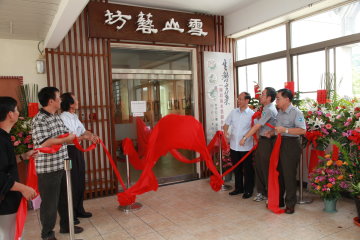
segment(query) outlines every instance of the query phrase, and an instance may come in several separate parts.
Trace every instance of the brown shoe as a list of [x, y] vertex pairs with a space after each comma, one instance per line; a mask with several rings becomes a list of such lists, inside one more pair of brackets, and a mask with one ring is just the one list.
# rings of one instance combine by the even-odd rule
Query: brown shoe
[[294, 207], [286, 207], [285, 212], [285, 213], [289, 214], [293, 214], [295, 212]]
[[[78, 226], [74, 226], [74, 233], [77, 234], [83, 232], [84, 229], [83, 228]], [[69, 228], [64, 228], [66, 229], [60, 228], [60, 233], [69, 233]]]

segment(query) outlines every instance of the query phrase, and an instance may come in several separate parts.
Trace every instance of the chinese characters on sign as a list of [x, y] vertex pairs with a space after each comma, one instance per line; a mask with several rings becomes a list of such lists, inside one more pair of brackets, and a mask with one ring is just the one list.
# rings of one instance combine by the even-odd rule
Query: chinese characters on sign
[[109, 10], [106, 10], [105, 13], [105, 17], [107, 17], [106, 21], [105, 19], [105, 24], [107, 24], [111, 25], [119, 21], [122, 23], [115, 28], [118, 30], [122, 29], [126, 22], [126, 20], [130, 20], [132, 17], [129, 15], [122, 15], [121, 11], [116, 11], [116, 14], [111, 13]]
[[216, 132], [216, 131], [221, 130], [227, 116], [234, 107], [234, 91], [232, 69], [232, 56], [230, 53], [204, 52], [204, 64], [205, 88], [206, 96], [205, 100], [206, 110], [206, 127], [207, 125], [206, 134], [207, 140], [210, 141]]
[[[141, 10], [139, 14], [138, 13], [137, 27], [136, 31], [140, 31], [144, 34], [150, 34], [154, 33], [154, 34], [158, 33], [158, 29], [155, 29], [152, 18], [154, 16], [150, 13], [144, 14]], [[128, 20], [132, 19], [132, 15], [123, 15], [121, 11], [117, 10], [115, 14], [111, 12], [107, 9], [104, 14], [105, 18], [105, 24], [112, 25], [118, 22], [121, 24], [116, 26], [116, 28], [118, 31], [122, 29]], [[189, 19], [187, 27], [189, 28], [188, 34], [195, 36], [207, 36], [208, 32], [203, 32], [203, 23], [201, 19], [193, 19]], [[167, 31], [171, 30], [176, 31], [183, 33], [186, 29], [181, 28], [179, 22], [172, 18], [170, 20], [166, 21], [165, 25], [162, 29], [162, 31]]]

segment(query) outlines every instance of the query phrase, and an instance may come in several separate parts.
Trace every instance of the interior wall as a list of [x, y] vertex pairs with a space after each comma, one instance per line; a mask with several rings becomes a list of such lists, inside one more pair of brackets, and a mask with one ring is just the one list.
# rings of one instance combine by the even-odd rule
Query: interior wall
[[22, 76], [24, 84], [31, 83], [35, 83], [39, 85], [39, 89], [43, 87], [47, 86], [47, 79], [46, 74], [36, 74], [36, 61], [39, 56], [38, 45], [38, 41], [26, 40], [0, 39], [0, 76]]

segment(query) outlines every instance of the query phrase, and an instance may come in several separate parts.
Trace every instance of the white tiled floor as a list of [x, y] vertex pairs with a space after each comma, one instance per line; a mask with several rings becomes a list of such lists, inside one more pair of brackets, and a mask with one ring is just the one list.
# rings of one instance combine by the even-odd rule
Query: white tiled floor
[[[323, 202], [316, 196], [311, 195], [314, 199], [313, 203], [305, 205], [297, 205], [295, 214], [291, 215], [285, 214], [276, 215], [265, 208], [265, 202], [255, 202], [251, 199], [242, 200], [241, 195], [229, 196], [227, 192], [213, 192], [207, 179], [190, 182], [160, 187], [157, 192], [149, 192], [138, 197], [137, 201], [145, 205], [141, 210], [126, 214], [117, 209], [117, 197], [113, 196], [85, 201], [85, 208], [93, 213], [93, 217], [88, 219], [80, 219], [80, 226], [86, 230], [82, 233], [76, 235], [76, 239], [91, 240], [110, 240], [131, 239], [156, 240], [160, 239], [189, 240], [239, 240], [243, 239], [250, 240], [254, 239], [269, 240], [313, 240], [317, 239], [328, 240], [340, 239], [353, 240], [360, 240], [360, 227], [354, 225], [353, 218], [356, 214], [354, 201], [347, 199], [339, 200], [337, 205], [338, 213], [323, 213]], [[38, 211], [29, 211], [24, 233], [24, 240], [40, 239], [40, 224], [38, 218]], [[60, 234], [58, 224], [55, 229], [58, 240], [69, 239], [68, 235]]]

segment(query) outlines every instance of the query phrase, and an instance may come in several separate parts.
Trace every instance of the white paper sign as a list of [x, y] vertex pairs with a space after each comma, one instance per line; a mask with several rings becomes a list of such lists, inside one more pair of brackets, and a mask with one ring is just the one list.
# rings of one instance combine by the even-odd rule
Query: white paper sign
[[207, 141], [210, 141], [218, 130], [222, 130], [226, 118], [234, 107], [234, 93], [233, 66], [232, 53], [204, 52], [204, 70], [205, 94], [206, 118], [206, 133]]
[[142, 113], [146, 112], [146, 101], [131, 101], [131, 112], [134, 113]]

